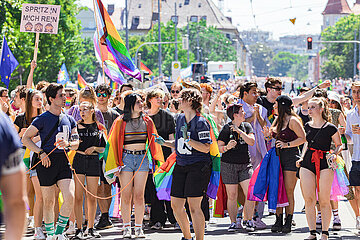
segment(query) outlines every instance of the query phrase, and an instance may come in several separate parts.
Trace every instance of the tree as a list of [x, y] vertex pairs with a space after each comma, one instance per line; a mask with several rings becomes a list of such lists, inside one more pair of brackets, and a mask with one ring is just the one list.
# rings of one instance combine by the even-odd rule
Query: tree
[[260, 77], [264, 77], [270, 74], [271, 76], [270, 70], [269, 70], [274, 53], [272, 49], [265, 44], [263, 43], [256, 43], [258, 44], [251, 45], [249, 48], [251, 52], [251, 58], [253, 63], [254, 69], [254, 73], [255, 75]]
[[[332, 43], [330, 44], [324, 44], [325, 48], [321, 51], [321, 55], [327, 58], [327, 60], [321, 68], [323, 73], [325, 74], [326, 78], [333, 79], [338, 77], [347, 78], [353, 78], [354, 51], [354, 43], [342, 43], [336, 44]], [[342, 18], [333, 26], [327, 28], [323, 31], [321, 35], [323, 40], [329, 41], [338, 40], [354, 40], [354, 32], [359, 29], [360, 21], [360, 16], [352, 14]], [[334, 71], [334, 69], [338, 69], [340, 71]], [[355, 56], [358, 56], [358, 53], [355, 53]]]
[[[82, 41], [80, 33], [81, 28], [80, 23], [75, 16], [78, 13], [79, 9], [75, 3], [77, 0], [27, 0], [26, 3], [50, 4], [57, 5], [61, 5], [60, 18], [59, 23], [58, 34], [40, 34], [40, 38], [38, 54], [37, 68], [34, 75], [34, 81], [37, 82], [41, 80], [45, 80], [49, 82], [56, 82], [58, 72], [62, 63], [65, 63], [68, 69], [72, 69], [72, 67], [80, 61], [79, 54], [82, 50]], [[9, 88], [13, 89], [19, 84], [18, 80], [20, 73], [24, 83], [30, 70], [30, 62], [33, 56], [35, 37], [35, 33], [28, 33], [20, 32], [21, 10], [21, 6], [24, 0], [2, 0], [0, 4], [1, 10], [5, 10], [5, 19], [0, 16], [0, 30], [1, 34], [6, 36], [8, 43], [20, 65], [12, 75]], [[25, 72], [18, 71], [23, 68]]]
[[308, 75], [308, 57], [306, 56], [301, 56], [299, 55], [295, 64], [293, 64], [287, 73], [287, 76], [292, 77], [296, 78], [295, 79], [304, 81], [307, 79]]
[[297, 64], [297, 63], [299, 59], [299, 55], [294, 54], [287, 52], [279, 52], [273, 57], [270, 69], [270, 72], [275, 75], [286, 76], [287, 76], [288, 71], [290, 70], [293, 65]]

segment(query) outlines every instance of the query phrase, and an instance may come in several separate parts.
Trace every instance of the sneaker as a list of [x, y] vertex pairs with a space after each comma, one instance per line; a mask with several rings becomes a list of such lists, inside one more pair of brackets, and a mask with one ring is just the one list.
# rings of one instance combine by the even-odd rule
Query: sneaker
[[174, 226], [174, 230], [181, 230], [180, 226], [179, 226], [178, 222], [175, 222]]
[[332, 226], [333, 230], [337, 231], [341, 230], [341, 221], [339, 217], [335, 218], [333, 220], [333, 228]]
[[98, 223], [95, 226], [95, 228], [100, 230], [112, 228], [113, 226], [112, 222], [111, 221], [108, 216], [101, 215], [101, 216]]
[[135, 238], [145, 238], [145, 235], [142, 228], [138, 227], [136, 227], [135, 230]]
[[322, 221], [321, 217], [317, 216], [316, 219], [316, 227], [317, 229], [321, 229], [322, 227]]
[[249, 232], [251, 232], [255, 231], [255, 226], [252, 220], [247, 220], [249, 221], [244, 221], [245, 225], [245, 230]]
[[292, 224], [291, 222], [292, 226], [296, 226], [296, 223], [294, 219], [292, 219]]
[[236, 224], [234, 221], [233, 223], [231, 223], [228, 229], [228, 232], [233, 232], [237, 231]]
[[242, 218], [240, 217], [238, 218], [236, 218], [236, 229], [243, 229], [242, 222]]
[[42, 239], [40, 240], [45, 240], [46, 238], [41, 227], [36, 227], [35, 230], [34, 239], [38, 240]]
[[123, 238], [131, 238], [131, 227], [129, 226], [130, 227], [125, 227], [123, 230]]
[[71, 239], [75, 239], [79, 240], [80, 238], [80, 240], [84, 239], [84, 234], [82, 229], [76, 229], [75, 236]]
[[257, 228], [255, 229], [266, 229], [267, 227], [267, 225], [262, 221], [260, 217], [255, 217], [254, 219], [253, 217], [253, 222], [255, 227]]
[[101, 235], [93, 228], [89, 228], [86, 230], [87, 234], [86, 235], [89, 239], [89, 237], [92, 238], [101, 238]]
[[66, 235], [65, 233], [62, 234], [54, 235], [53, 240], [69, 240], [69, 239]]
[[160, 222], [156, 222], [155, 224], [151, 226], [151, 229], [158, 230], [162, 230], [163, 228], [163, 226]]
[[359, 215], [356, 219], [356, 229], [359, 230], [360, 230], [360, 217]]
[[75, 224], [71, 221], [69, 221], [69, 226], [67, 230], [64, 232], [68, 235], [72, 235], [76, 233], [75, 226]]

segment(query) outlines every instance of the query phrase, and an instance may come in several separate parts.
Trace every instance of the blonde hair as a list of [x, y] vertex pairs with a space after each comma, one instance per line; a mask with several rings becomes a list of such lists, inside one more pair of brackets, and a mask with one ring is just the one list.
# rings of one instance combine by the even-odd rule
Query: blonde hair
[[326, 121], [330, 122], [331, 118], [330, 112], [329, 109], [328, 103], [325, 98], [321, 97], [314, 97], [316, 98], [311, 98], [309, 101], [309, 103], [312, 102], [316, 103], [319, 107], [323, 109], [322, 114], [322, 118]]
[[85, 99], [90, 102], [94, 105], [96, 105], [97, 99], [96, 100], [96, 95], [93, 87], [89, 86], [85, 86], [87, 87], [81, 89], [79, 93], [79, 99], [81, 98]]

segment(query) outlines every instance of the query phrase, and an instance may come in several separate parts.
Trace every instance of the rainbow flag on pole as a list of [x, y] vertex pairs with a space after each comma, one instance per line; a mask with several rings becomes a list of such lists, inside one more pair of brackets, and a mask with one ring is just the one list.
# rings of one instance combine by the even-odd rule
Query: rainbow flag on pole
[[94, 12], [97, 19], [98, 28], [98, 34], [100, 37], [100, 44], [105, 45], [110, 53], [113, 55], [115, 62], [118, 66], [121, 71], [128, 75], [141, 81], [141, 74], [139, 70], [135, 65], [131, 58], [129, 53], [123, 41], [117, 31], [106, 9], [105, 9], [101, 0], [95, 0], [95, 7]]
[[84, 79], [80, 74], [78, 71], [78, 80], [77, 78], [78, 82], [78, 88], [79, 90], [86, 87], [87, 83]]
[[149, 76], [153, 75], [153, 73], [141, 60], [140, 65], [141, 70], [145, 71], [149, 73]]

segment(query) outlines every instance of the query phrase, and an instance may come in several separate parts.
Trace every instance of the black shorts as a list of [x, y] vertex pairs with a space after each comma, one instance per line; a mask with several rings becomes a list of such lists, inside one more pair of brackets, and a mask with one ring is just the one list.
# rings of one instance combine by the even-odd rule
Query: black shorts
[[349, 173], [349, 178], [350, 186], [360, 186], [360, 162], [356, 161], [352, 161], [352, 165], [351, 169]]
[[175, 165], [173, 173], [173, 178], [171, 188], [171, 196], [179, 198], [196, 197], [201, 197], [205, 195], [210, 180], [211, 170], [211, 164], [207, 162], [201, 162], [185, 166]]
[[70, 165], [65, 154], [66, 153], [52, 153], [48, 156], [52, 164], [48, 168], [44, 167], [41, 163], [37, 165], [36, 169], [38, 178], [39, 180], [40, 186], [51, 186], [55, 184], [60, 180], [65, 179], [72, 179], [72, 172], [70, 168]]
[[[311, 161], [311, 157], [312, 155], [307, 152], [305, 156], [303, 161], [301, 163], [301, 167], [305, 168], [311, 171], [316, 175], [316, 172], [315, 163], [312, 163]], [[325, 157], [321, 159], [320, 160], [320, 171], [329, 168], [328, 165], [326, 158]]]
[[283, 171], [292, 171], [296, 172], [297, 171], [296, 162], [297, 161], [300, 159], [300, 152], [298, 147], [291, 147], [293, 148], [288, 148], [280, 149], [280, 157], [279, 155], [281, 167]]
[[77, 174], [82, 174], [82, 175], [98, 177], [100, 176], [100, 170], [101, 172], [99, 156], [97, 155], [85, 155], [77, 153], [76, 152], [72, 165], [74, 169]]

